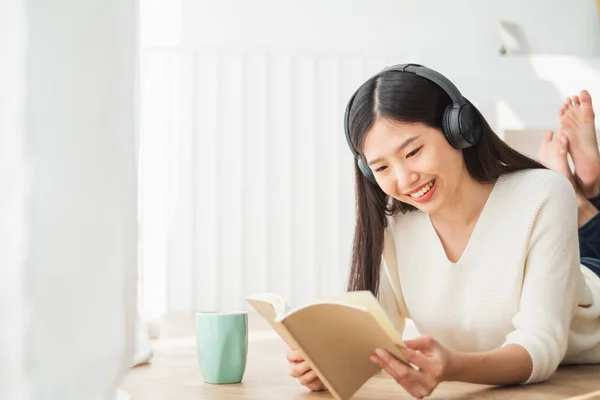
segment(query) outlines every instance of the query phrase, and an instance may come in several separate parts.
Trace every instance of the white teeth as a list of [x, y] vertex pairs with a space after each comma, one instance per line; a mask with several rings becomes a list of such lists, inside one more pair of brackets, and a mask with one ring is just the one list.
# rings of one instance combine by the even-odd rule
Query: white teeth
[[410, 195], [411, 197], [416, 198], [422, 197], [422, 196], [430, 190], [433, 185], [435, 181], [434, 179], [433, 181], [431, 181], [423, 188], [417, 192]]

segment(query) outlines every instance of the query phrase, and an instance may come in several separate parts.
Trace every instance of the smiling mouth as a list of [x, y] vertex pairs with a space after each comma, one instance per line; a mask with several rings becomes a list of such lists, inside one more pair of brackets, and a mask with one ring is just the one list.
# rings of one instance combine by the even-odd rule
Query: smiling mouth
[[434, 180], [430, 181], [419, 190], [413, 193], [409, 194], [409, 196], [415, 199], [417, 199], [425, 195], [433, 186], [435, 182], [435, 178]]

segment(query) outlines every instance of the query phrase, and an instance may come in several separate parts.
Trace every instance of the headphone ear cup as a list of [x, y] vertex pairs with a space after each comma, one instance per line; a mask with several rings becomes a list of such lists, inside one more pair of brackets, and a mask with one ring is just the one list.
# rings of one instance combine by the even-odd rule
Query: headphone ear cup
[[468, 102], [462, 105], [453, 104], [448, 106], [445, 110], [442, 124], [444, 133], [449, 143], [456, 149], [465, 149], [474, 145], [479, 139], [481, 133], [478, 122], [478, 116], [471, 104]]
[[357, 163], [360, 170], [365, 177], [370, 181], [376, 185], [376, 181], [372, 171], [369, 166], [365, 164], [362, 157], [359, 154], [357, 157]]
[[479, 141], [481, 134], [481, 123], [479, 115], [472, 104], [467, 101], [467, 102], [460, 107], [457, 111], [457, 116], [458, 126], [460, 130], [461, 139], [464, 143], [461, 148], [467, 148], [472, 146]]
[[442, 129], [444, 134], [446, 138], [449, 143], [453, 148], [460, 149], [460, 133], [455, 128], [455, 124], [452, 118], [456, 118], [453, 105], [448, 105], [444, 111], [442, 119]]

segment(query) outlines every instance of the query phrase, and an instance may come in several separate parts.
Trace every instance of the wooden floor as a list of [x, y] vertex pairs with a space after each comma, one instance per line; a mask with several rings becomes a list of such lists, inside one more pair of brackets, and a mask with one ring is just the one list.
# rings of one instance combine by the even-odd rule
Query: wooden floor
[[[161, 334], [161, 338], [153, 343], [154, 357], [151, 363], [133, 368], [120, 387], [130, 393], [133, 400], [160, 400], [251, 399], [320, 399], [333, 398], [328, 392], [311, 393], [290, 376], [285, 356], [286, 346], [258, 316], [250, 315], [250, 329], [248, 362], [243, 382], [235, 385], [212, 385], [203, 382], [197, 365], [195, 340], [192, 315], [174, 315], [166, 319]], [[600, 399], [600, 366], [567, 366], [559, 368], [555, 376], [545, 383], [518, 387], [498, 388], [458, 383], [442, 383], [429, 398], [434, 399], [523, 399], [542, 400], [565, 399], [577, 400]], [[406, 392], [385, 374], [381, 373], [372, 378], [352, 399], [411, 399]]]

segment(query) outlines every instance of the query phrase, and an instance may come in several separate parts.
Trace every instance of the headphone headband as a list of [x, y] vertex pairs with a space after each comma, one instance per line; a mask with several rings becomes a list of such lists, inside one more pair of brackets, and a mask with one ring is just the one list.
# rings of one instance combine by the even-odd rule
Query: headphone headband
[[464, 104], [465, 100], [456, 86], [447, 78], [438, 72], [418, 64], [400, 64], [402, 65], [393, 66], [385, 69], [377, 75], [380, 75], [384, 72], [396, 70], [396, 71], [409, 72], [422, 77], [431, 81], [434, 83], [447, 93], [453, 103], [460, 104]]
[[351, 96], [346, 106], [344, 120], [344, 128], [347, 143], [355, 158], [357, 158], [358, 165], [362, 172], [371, 182], [376, 183], [375, 179], [371, 170], [354, 147], [350, 139], [349, 128], [349, 114], [354, 100], [358, 92], [368, 83], [374, 78], [378, 77], [387, 72], [391, 71], [395, 71], [415, 74], [432, 82], [442, 89], [450, 98], [453, 103], [446, 108], [442, 120], [443, 132], [450, 144], [457, 149], [464, 149], [470, 147], [478, 141], [481, 133], [474, 108], [462, 95], [456, 86], [448, 79], [438, 72], [419, 64], [409, 63], [390, 66], [385, 68], [364, 82]]

